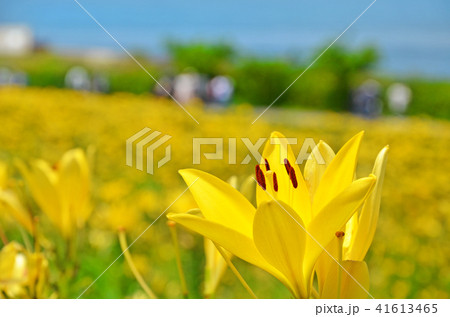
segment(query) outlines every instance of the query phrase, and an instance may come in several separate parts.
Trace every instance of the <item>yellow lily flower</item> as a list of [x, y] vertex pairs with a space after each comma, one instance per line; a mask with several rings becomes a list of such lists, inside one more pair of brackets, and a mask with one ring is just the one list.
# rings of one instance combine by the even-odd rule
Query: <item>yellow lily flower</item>
[[8, 180], [8, 171], [7, 165], [3, 162], [0, 161], [0, 188], [5, 188]]
[[[384, 178], [388, 148], [388, 145], [378, 153], [372, 173], [376, 176], [377, 180], [373, 190], [361, 208], [347, 223], [345, 227], [329, 245], [319, 258], [316, 264], [316, 268], [320, 298], [367, 298], [369, 286], [369, 274], [367, 264], [363, 261], [373, 239], [378, 218], [381, 198], [381, 191]], [[312, 152], [320, 153], [326, 163], [321, 165], [313, 157], [305, 164], [305, 179], [310, 192], [314, 192], [320, 183], [326, 169], [333, 159], [335, 155], [333, 151], [325, 142], [321, 141]], [[339, 260], [339, 264], [329, 256]]]
[[15, 192], [7, 186], [8, 173], [7, 172], [7, 165], [0, 161], [0, 206], [10, 216], [22, 226], [30, 233], [33, 233], [33, 226], [31, 214], [28, 212]]
[[300, 171], [286, 138], [281, 133], [275, 132], [271, 134], [271, 141], [266, 144], [263, 154], [261, 164], [256, 166], [257, 194], [257, 209], [246, 198], [230, 185], [207, 173], [198, 170], [190, 169], [180, 171], [204, 217], [200, 217], [190, 214], [169, 214], [168, 218], [205, 236], [240, 258], [259, 267], [275, 276], [298, 298], [308, 298], [310, 294], [314, 264], [325, 246], [330, 243], [338, 230], [344, 226], [351, 217], [362, 205], [371, 191], [376, 179], [373, 175], [353, 181], [353, 177], [362, 133], [358, 134], [346, 143], [327, 167], [320, 183], [312, 196]]
[[84, 153], [81, 149], [73, 149], [66, 152], [62, 157], [59, 163], [52, 168], [45, 160], [37, 160], [32, 163], [30, 168], [21, 162], [19, 162], [19, 168], [26, 181], [34, 199], [41, 209], [58, 229], [65, 238], [69, 238], [75, 233], [77, 228], [82, 228], [91, 213], [91, 209], [89, 201], [90, 185], [90, 173], [86, 157]]
[[3, 206], [5, 211], [16, 221], [30, 233], [33, 233], [33, 224], [32, 220], [31, 215], [26, 209], [15, 193], [11, 190], [7, 189], [0, 189], [0, 206]]
[[0, 299], [3, 292], [9, 298], [43, 298], [45, 289], [46, 278], [48, 277], [48, 263], [44, 256], [40, 253], [33, 253], [29, 252], [16, 242], [10, 242], [0, 250]]

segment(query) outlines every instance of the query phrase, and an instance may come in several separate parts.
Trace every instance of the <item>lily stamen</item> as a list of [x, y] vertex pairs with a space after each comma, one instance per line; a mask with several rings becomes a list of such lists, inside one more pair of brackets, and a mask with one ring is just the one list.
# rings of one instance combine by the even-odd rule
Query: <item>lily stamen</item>
[[292, 184], [294, 188], [297, 188], [298, 184], [297, 179], [294, 168], [290, 167], [289, 176], [291, 180]]
[[343, 246], [343, 238], [345, 234], [343, 231], [337, 231], [335, 234], [338, 239], [338, 262], [339, 266], [338, 271], [337, 293], [337, 298], [340, 299], [341, 297], [342, 277], [342, 270], [343, 254], [342, 250]]
[[273, 176], [273, 187], [275, 192], [278, 192], [278, 183], [276, 174], [274, 171]]
[[284, 163], [286, 170], [287, 174], [289, 175], [290, 171], [292, 168], [292, 167], [289, 162], [287, 158], [284, 159]]
[[288, 174], [292, 184], [294, 188], [296, 188], [298, 187], [298, 183], [295, 171], [294, 169], [289, 162], [287, 158], [284, 159], [284, 163], [286, 170], [287, 174]]
[[259, 186], [265, 190], [266, 190], [266, 183], [265, 176], [259, 165], [256, 165], [255, 169], [256, 179]]
[[270, 171], [270, 167], [269, 163], [267, 159], [265, 159], [265, 165], [266, 171]]

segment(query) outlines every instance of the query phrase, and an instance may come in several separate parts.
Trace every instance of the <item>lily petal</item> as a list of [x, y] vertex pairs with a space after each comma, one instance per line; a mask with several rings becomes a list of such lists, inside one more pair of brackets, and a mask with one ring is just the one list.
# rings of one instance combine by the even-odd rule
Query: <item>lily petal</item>
[[254, 177], [253, 175], [248, 175], [242, 183], [239, 189], [243, 196], [247, 198], [247, 200], [253, 204], [257, 203], [256, 202], [256, 189]]
[[[302, 174], [296, 162], [296, 158], [285, 136], [279, 132], [274, 131], [271, 135], [265, 146], [262, 157], [261, 164], [262, 169], [265, 169], [265, 158], [268, 161], [270, 168], [276, 175], [278, 182], [278, 192], [275, 193], [275, 197], [270, 195], [259, 186], [257, 186], [257, 204], [258, 206], [264, 202], [276, 199], [282, 201], [291, 206], [298, 213], [305, 223], [309, 222], [311, 215], [311, 208], [308, 191]], [[291, 181], [284, 164], [284, 159], [288, 160], [290, 164], [294, 169], [298, 184], [297, 188], [293, 188]]]
[[317, 260], [314, 268], [317, 275], [318, 288], [320, 295], [323, 291], [324, 285], [327, 279], [330, 269], [333, 265], [337, 265], [334, 259], [338, 259], [339, 254], [338, 251], [341, 246], [337, 238], [333, 238], [331, 242], [326, 246], [326, 250], [327, 251], [323, 250]]
[[255, 212], [254, 206], [237, 190], [227, 183], [212, 175], [202, 171], [193, 169], [186, 169], [179, 171], [189, 188], [204, 217], [209, 220], [222, 224], [227, 227], [232, 229], [251, 237], [253, 217]]
[[376, 179], [375, 175], [356, 180], [341, 193], [327, 204], [311, 222], [306, 229], [310, 235], [307, 240], [307, 244], [308, 256], [305, 260], [305, 275], [309, 275], [318, 257], [322, 252], [324, 247], [328, 246], [335, 236], [336, 231], [341, 230], [354, 213], [360, 208], [370, 193], [375, 183]]
[[83, 151], [80, 149], [73, 149], [64, 154], [60, 162], [60, 170], [58, 188], [60, 193], [61, 201], [65, 203], [68, 210], [72, 223], [82, 227], [89, 216], [91, 211], [89, 204], [89, 192], [90, 184], [88, 163]]
[[[335, 156], [335, 154], [331, 147], [323, 141], [321, 140], [316, 146], [313, 150], [310, 157], [307, 161], [305, 165], [304, 172], [305, 181], [310, 194], [311, 200], [312, 201], [319, 184], [324, 173], [327, 168]], [[318, 156], [323, 158], [323, 164], [318, 164], [321, 163], [316, 160]]]
[[251, 237], [216, 222], [200, 217], [187, 214], [179, 214], [171, 213], [167, 215], [168, 219], [172, 220], [195, 232], [196, 232], [215, 242], [231, 253], [245, 261], [257, 266], [273, 275], [281, 281], [287, 286], [289, 283], [285, 277], [274, 267], [265, 260], [258, 251]]
[[355, 219], [354, 221], [358, 221], [358, 225], [356, 226], [356, 230], [353, 234], [349, 247], [344, 250], [344, 258], [356, 261], [362, 261], [364, 258], [372, 242], [376, 229], [379, 214], [381, 198], [382, 187], [384, 179], [388, 151], [389, 147], [387, 146], [381, 150], [376, 159], [373, 170], [373, 174], [378, 178], [372, 192], [364, 204], [359, 215], [359, 219]]
[[7, 189], [3, 190], [0, 189], [0, 203], [4, 204], [8, 213], [28, 231], [29, 233], [33, 233], [33, 225], [31, 215], [25, 208], [19, 199], [13, 191]]
[[56, 187], [58, 180], [57, 174], [55, 172], [48, 164], [48, 163], [42, 160], [37, 160], [32, 163], [30, 169], [22, 162], [18, 161], [17, 165], [21, 173], [25, 179], [32, 195], [37, 204], [53, 223], [66, 237], [70, 234], [63, 226], [61, 215], [61, 205]]
[[[343, 269], [336, 264], [332, 268], [327, 276], [321, 298], [330, 298], [353, 299], [366, 299], [370, 295], [366, 292], [369, 288], [369, 271], [366, 263], [362, 261], [343, 261], [342, 263]], [[338, 275], [341, 274], [340, 293], [338, 297]], [[341, 270], [340, 274], [338, 270]]]
[[257, 210], [255, 216], [253, 233], [255, 245], [264, 258], [288, 278], [294, 287], [293, 292], [295, 296], [304, 298], [307, 297], [307, 290], [309, 282], [309, 278], [305, 280], [303, 273], [303, 259], [305, 252], [305, 246], [306, 236], [303, 221], [293, 209], [283, 202], [279, 201], [270, 201], [260, 205]]
[[353, 182], [359, 148], [364, 132], [362, 131], [350, 139], [339, 151], [329, 165], [323, 175], [316, 191], [313, 204], [313, 215], [315, 215], [335, 197]]

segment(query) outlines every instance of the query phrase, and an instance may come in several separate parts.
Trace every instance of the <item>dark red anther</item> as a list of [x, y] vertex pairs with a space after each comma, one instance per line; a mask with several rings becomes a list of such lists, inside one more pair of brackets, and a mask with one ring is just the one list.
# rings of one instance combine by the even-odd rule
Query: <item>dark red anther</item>
[[273, 176], [273, 187], [275, 192], [278, 192], [278, 183], [276, 174], [274, 171]]
[[265, 165], [266, 171], [269, 171], [270, 170], [270, 166], [268, 161], [267, 160], [266, 158], [265, 161]]
[[258, 185], [265, 190], [266, 190], [266, 183], [264, 174], [259, 165], [256, 165], [255, 170], [256, 178]]
[[286, 169], [286, 171], [289, 176], [290, 173], [290, 169], [291, 171], [292, 167], [289, 162], [288, 159], [285, 158], [284, 160], [284, 164]]
[[292, 184], [294, 188], [297, 188], [298, 184], [295, 171], [293, 167], [290, 164], [287, 158], [285, 158], [284, 161], [284, 163], [287, 173], [289, 176], [291, 180]]
[[294, 188], [297, 188], [298, 184], [294, 168], [290, 167], [289, 176], [291, 180], [292, 184]]

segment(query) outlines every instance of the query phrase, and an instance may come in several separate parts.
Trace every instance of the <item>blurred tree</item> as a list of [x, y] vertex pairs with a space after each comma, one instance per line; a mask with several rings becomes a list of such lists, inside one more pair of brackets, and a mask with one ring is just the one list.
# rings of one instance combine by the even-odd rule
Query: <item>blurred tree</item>
[[[352, 51], [342, 46], [333, 46], [325, 52], [325, 54], [316, 62], [316, 71], [320, 72], [329, 73], [335, 78], [333, 86], [326, 99], [326, 102], [329, 108], [335, 110], [348, 110], [350, 103], [351, 92], [353, 87], [353, 80], [357, 74], [371, 69], [379, 61], [379, 56], [375, 48], [371, 47], [364, 48]], [[323, 50], [319, 50], [318, 54], [314, 54], [314, 56], [320, 54]]]
[[[282, 60], [260, 60], [254, 58], [243, 61], [237, 66], [233, 75], [236, 80], [236, 100], [251, 103], [258, 105], [267, 105], [272, 103], [289, 85], [292, 81], [293, 76], [296, 74], [296, 66]], [[288, 94], [285, 94], [277, 101], [276, 105], [282, 104], [287, 101]]]
[[193, 43], [185, 44], [172, 41], [169, 41], [166, 46], [170, 57], [176, 69], [176, 71], [181, 72], [188, 68], [192, 68], [201, 73], [212, 76], [229, 74], [235, 54], [235, 52], [232, 46], [225, 43], [210, 44], [198, 43]]
[[410, 115], [417, 115], [422, 114], [445, 119], [450, 119], [450, 109], [449, 105], [450, 95], [449, 83], [445, 81], [438, 81], [424, 82], [423, 80], [415, 79], [406, 83], [408, 84], [412, 90], [412, 101], [408, 108], [406, 113]]

